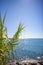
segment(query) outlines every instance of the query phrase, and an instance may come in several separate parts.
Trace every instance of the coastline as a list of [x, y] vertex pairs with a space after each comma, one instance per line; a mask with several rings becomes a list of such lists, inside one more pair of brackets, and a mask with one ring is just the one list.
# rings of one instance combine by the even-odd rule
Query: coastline
[[9, 63], [6, 64], [8, 65], [43, 65], [43, 60], [39, 60], [29, 59], [27, 60], [17, 61], [15, 60]]

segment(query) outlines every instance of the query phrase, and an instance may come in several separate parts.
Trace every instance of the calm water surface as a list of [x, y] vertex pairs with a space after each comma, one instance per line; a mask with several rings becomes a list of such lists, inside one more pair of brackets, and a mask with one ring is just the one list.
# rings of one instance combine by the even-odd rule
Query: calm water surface
[[15, 48], [15, 59], [24, 58], [25, 59], [26, 58], [30, 58], [37, 59], [38, 58], [39, 60], [41, 56], [42, 58], [40, 59], [43, 59], [43, 39], [19, 39], [19, 40], [18, 44], [19, 43]]

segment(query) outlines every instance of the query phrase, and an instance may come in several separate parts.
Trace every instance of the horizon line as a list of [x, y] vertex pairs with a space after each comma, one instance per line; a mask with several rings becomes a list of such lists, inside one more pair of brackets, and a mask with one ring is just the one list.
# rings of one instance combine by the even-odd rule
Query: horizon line
[[18, 38], [21, 39], [43, 39], [43, 38]]

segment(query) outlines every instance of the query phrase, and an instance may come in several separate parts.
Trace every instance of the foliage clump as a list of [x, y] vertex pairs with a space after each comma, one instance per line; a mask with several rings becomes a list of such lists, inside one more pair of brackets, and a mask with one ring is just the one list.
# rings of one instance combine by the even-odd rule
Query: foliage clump
[[18, 39], [20, 35], [20, 34], [23, 29], [24, 28], [22, 24], [20, 23], [16, 32], [11, 39], [9, 38], [8, 37], [7, 33], [7, 29], [5, 25], [4, 24], [6, 16], [6, 12], [3, 18], [2, 18], [0, 13], [0, 65], [6, 65], [6, 63], [7, 59], [11, 59], [11, 55], [13, 60], [14, 58], [14, 48], [18, 43]]

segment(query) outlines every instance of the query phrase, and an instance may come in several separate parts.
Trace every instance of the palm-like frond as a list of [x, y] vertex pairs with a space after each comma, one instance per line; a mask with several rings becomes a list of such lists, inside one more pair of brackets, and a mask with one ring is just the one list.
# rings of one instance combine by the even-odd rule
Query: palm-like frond
[[[2, 65], [3, 62], [3, 65], [6, 65], [6, 60], [9, 56], [10, 59], [10, 54], [12, 54], [12, 58], [14, 59], [14, 47], [17, 45], [19, 37], [21, 33], [24, 28], [22, 24], [20, 23], [16, 32], [11, 39], [8, 38], [7, 33], [7, 29], [4, 25], [5, 20], [6, 16], [6, 12], [3, 18], [2, 18], [0, 13], [0, 63], [1, 61], [0, 65]], [[7, 41], [7, 42], [6, 43], [6, 41]]]
[[[21, 33], [24, 28], [22, 24], [20, 23], [16, 32], [13, 36], [9, 41], [7, 44], [8, 50], [9, 50], [13, 53], [11, 53], [14, 60], [14, 55], [13, 50], [14, 52], [14, 47], [18, 44], [18, 40]], [[9, 53], [9, 52], [8, 51], [8, 53]]]
[[24, 28], [22, 24], [20, 23], [16, 32], [13, 36], [12, 41], [12, 43], [17, 41], [21, 33]]
[[3, 24], [4, 24], [6, 16], [6, 11], [5, 14], [3, 18]]

